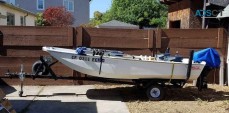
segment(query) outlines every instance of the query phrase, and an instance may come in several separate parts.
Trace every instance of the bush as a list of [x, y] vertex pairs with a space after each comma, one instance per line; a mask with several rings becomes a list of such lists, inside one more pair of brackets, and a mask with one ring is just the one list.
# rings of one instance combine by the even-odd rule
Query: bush
[[52, 7], [48, 8], [44, 11], [43, 16], [44, 21], [45, 19], [45, 23], [46, 25], [55, 26], [68, 26], [73, 24], [74, 20], [74, 19], [71, 13], [68, 11], [63, 7]]

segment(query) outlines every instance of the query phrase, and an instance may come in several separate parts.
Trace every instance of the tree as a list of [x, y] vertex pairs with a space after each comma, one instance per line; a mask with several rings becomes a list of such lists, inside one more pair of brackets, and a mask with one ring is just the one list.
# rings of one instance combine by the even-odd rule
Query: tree
[[[95, 23], [94, 24], [106, 22], [112, 20], [117, 20], [133, 24], [141, 26], [152, 27], [163, 27], [166, 25], [167, 13], [167, 8], [166, 6], [159, 3], [158, 0], [114, 0], [112, 1], [112, 5], [111, 7], [106, 13], [102, 14], [102, 18], [98, 20], [100, 21]], [[93, 23], [97, 19], [93, 18], [91, 22]]]
[[43, 18], [43, 14], [41, 13], [37, 13], [36, 20], [35, 19], [36, 26], [45, 26], [46, 22], [45, 24], [45, 19]]
[[94, 26], [98, 25], [102, 23], [103, 13], [99, 12], [100, 11], [95, 11], [94, 13], [94, 17], [90, 22], [90, 26]]
[[68, 26], [73, 24], [74, 20], [74, 19], [71, 13], [67, 11], [64, 7], [49, 7], [51, 8], [47, 8], [44, 12], [43, 14], [43, 18], [44, 18], [46, 23], [48, 23], [45, 25], [56, 26]]

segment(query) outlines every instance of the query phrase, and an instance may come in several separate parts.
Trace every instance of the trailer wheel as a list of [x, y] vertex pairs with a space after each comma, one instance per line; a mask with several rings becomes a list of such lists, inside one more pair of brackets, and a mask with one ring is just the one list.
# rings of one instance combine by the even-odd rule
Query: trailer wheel
[[165, 95], [165, 91], [163, 87], [159, 85], [153, 85], [149, 87], [148, 88], [146, 92], [147, 96], [149, 99], [150, 100], [155, 101], [159, 101], [163, 99], [164, 99]]
[[[41, 61], [37, 61], [33, 64], [32, 69], [32, 73], [34, 74], [38, 71], [38, 75], [47, 75], [48, 73], [48, 71], [42, 63]], [[39, 68], [41, 66], [40, 70]], [[39, 69], [39, 70], [38, 70], [38, 69]]]

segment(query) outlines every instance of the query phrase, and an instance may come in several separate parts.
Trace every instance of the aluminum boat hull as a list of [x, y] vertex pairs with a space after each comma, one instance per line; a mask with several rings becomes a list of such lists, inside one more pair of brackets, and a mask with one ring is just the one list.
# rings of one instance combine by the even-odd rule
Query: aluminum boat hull
[[[188, 66], [188, 62], [177, 62], [163, 61], [151, 60], [153, 61], [141, 60], [132, 58], [118, 57], [105, 56], [102, 58], [103, 60], [102, 64], [100, 61], [100, 56], [98, 55], [92, 56], [94, 55], [77, 55], [75, 51], [76, 50], [70, 49], [59, 48], [53, 47], [43, 47], [43, 51], [45, 51], [62, 63], [68, 67], [79, 72], [89, 75], [93, 76], [106, 78], [123, 79], [186, 79], [187, 70]], [[191, 73], [189, 80], [195, 80], [198, 78], [202, 71], [205, 65], [205, 61], [201, 63], [194, 63], [192, 64]], [[100, 70], [100, 64], [101, 66], [101, 73]]]

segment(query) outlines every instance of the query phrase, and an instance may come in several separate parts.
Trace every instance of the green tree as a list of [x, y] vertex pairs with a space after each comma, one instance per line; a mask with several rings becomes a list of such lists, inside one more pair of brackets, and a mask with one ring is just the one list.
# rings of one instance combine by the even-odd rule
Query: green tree
[[141, 26], [152, 27], [163, 27], [166, 25], [167, 13], [167, 7], [164, 5], [160, 4], [158, 0], [113, 0], [111, 8], [105, 13], [99, 16], [99, 20], [95, 15], [95, 18], [91, 21], [92, 23], [96, 21], [93, 20], [98, 20], [93, 24], [97, 25], [100, 23], [106, 22], [114, 19], [117, 20], [133, 24]]
[[98, 11], [95, 11], [94, 13], [94, 17], [91, 21], [91, 23], [90, 21], [91, 26], [95, 26], [100, 24], [104, 21], [102, 21], [103, 15], [104, 14]]
[[35, 22], [36, 26], [45, 26], [45, 19], [43, 18], [43, 14], [41, 13], [37, 13], [36, 19]]

